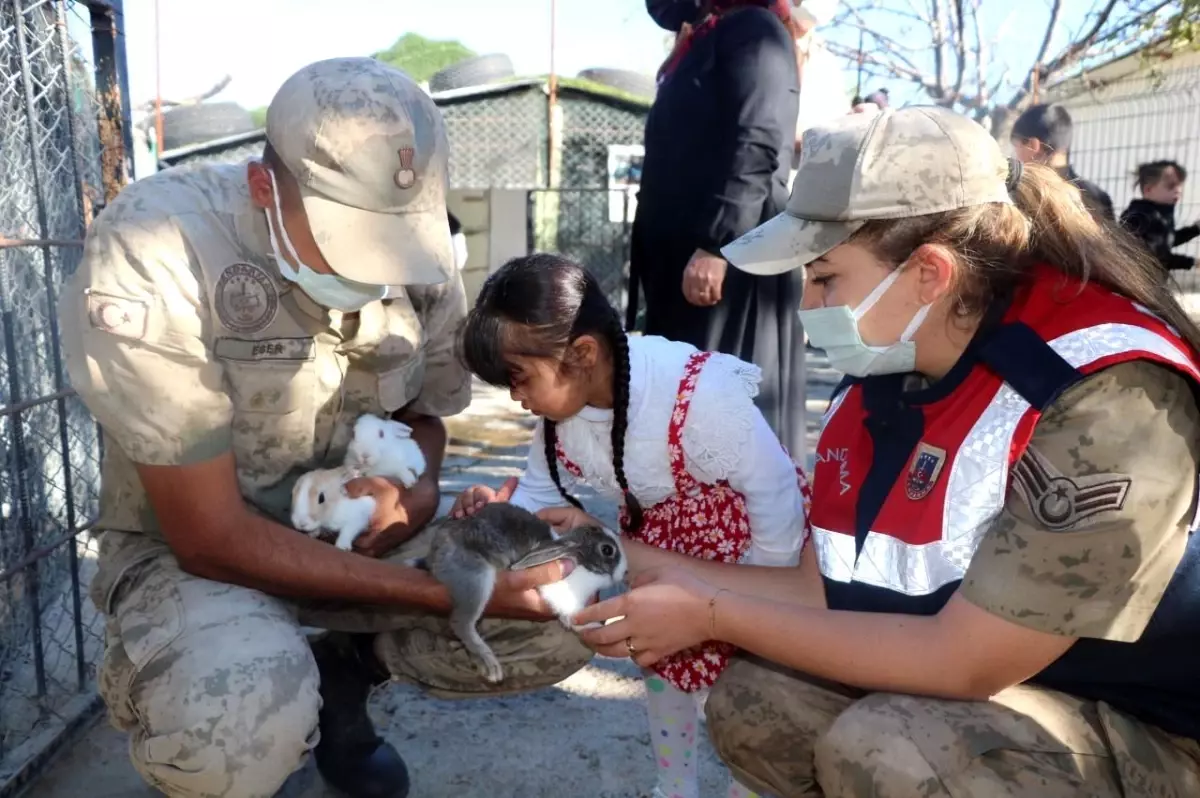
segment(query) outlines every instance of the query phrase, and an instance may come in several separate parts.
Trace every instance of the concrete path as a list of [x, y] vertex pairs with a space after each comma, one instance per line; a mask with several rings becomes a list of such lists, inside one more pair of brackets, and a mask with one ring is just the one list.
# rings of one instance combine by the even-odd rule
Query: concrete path
[[[636, 668], [628, 661], [597, 658], [589, 666], [552, 688], [516, 697], [451, 701], [432, 699], [413, 687], [388, 685], [373, 696], [371, 708], [376, 724], [405, 757], [413, 773], [414, 798], [648, 798], [655, 774], [643, 705], [644, 692]], [[452, 439], [444, 469], [442, 513], [462, 487], [480, 483], [496, 485], [522, 470], [533, 420], [500, 391], [477, 385], [474, 402], [466, 412], [448, 422]], [[144, 785], [128, 761], [126, 738], [101, 719], [32, 786], [27, 798], [134, 798], [158, 794]], [[810, 471], [816, 426], [837, 376], [810, 354], [809, 442], [808, 464]], [[704, 739], [701, 745], [702, 796], [713, 798], [725, 795], [728, 776]], [[591, 512], [615, 525], [616, 506], [581, 493]], [[313, 786], [304, 792], [304, 798], [334, 798], [314, 777]]]

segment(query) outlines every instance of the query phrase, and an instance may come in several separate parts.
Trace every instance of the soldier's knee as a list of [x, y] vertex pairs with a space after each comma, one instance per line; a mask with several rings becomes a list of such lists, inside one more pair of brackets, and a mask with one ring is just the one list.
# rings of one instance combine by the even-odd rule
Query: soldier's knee
[[274, 795], [294, 771], [304, 764], [307, 754], [318, 743], [319, 677], [308, 647], [269, 652], [237, 651], [226, 665], [201, 678], [190, 692], [189, 700], [156, 708], [148, 703], [141, 708], [143, 722], [133, 731], [131, 749], [134, 764], [149, 783], [171, 796], [241, 798]]
[[431, 628], [424, 626], [380, 635], [374, 645], [380, 661], [393, 676], [434, 690], [446, 697], [478, 695], [499, 692], [524, 691], [551, 686], [573, 675], [595, 656], [579, 639], [577, 635], [556, 623], [485, 620], [478, 625], [480, 632], [501, 663], [504, 679], [498, 686], [485, 681], [476, 658], [465, 650], [443, 622]]
[[817, 780], [827, 798], [849, 798], [866, 793], [879, 796], [908, 795], [939, 796], [946, 795], [939, 786], [939, 779], [910, 735], [908, 720], [913, 716], [912, 697], [880, 693], [867, 696], [839, 715], [827, 732], [817, 740], [814, 749]]
[[706, 724], [711, 741], [720, 759], [732, 767], [746, 767], [755, 757], [759, 734], [754, 727], [750, 716], [762, 701], [767, 700], [763, 693], [766, 684], [763, 679], [764, 668], [748, 661], [734, 659], [713, 686], [705, 703]]

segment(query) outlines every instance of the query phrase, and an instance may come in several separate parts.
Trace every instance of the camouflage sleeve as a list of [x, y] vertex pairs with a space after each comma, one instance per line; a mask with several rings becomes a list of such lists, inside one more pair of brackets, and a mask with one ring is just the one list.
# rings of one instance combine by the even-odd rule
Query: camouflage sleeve
[[1184, 553], [1195, 505], [1200, 444], [1200, 415], [1188, 381], [1176, 371], [1143, 361], [1118, 364], [1091, 376], [1066, 391], [1036, 425], [1030, 446], [1012, 472], [1006, 506], [982, 540], [959, 590], [974, 605], [1012, 622], [1049, 634], [1130, 642], [1139, 639]]
[[411, 292], [423, 327], [425, 367], [421, 390], [410, 406], [415, 412], [438, 417], [455, 415], [468, 407], [471, 397], [471, 375], [457, 358], [457, 335], [467, 313], [467, 303], [461, 273], [457, 269], [445, 283]]
[[127, 221], [105, 222], [102, 216], [89, 232], [79, 270], [62, 288], [58, 311], [66, 367], [72, 386], [110, 438], [135, 462], [150, 465], [187, 465], [214, 457], [230, 449], [232, 406], [223, 384], [223, 371], [207, 342], [208, 312], [204, 286], [191, 272], [185, 241], [168, 222], [152, 230]]

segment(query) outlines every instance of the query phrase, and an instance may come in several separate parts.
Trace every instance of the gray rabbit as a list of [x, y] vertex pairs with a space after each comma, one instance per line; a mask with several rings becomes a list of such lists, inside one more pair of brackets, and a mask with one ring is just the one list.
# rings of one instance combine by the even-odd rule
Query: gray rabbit
[[503, 680], [502, 666], [475, 627], [492, 594], [499, 569], [520, 570], [568, 557], [577, 565], [566, 579], [538, 588], [540, 594], [566, 627], [572, 628], [571, 619], [598, 591], [622, 583], [627, 571], [626, 557], [617, 533], [599, 526], [580, 526], [558, 536], [548, 524], [518, 506], [499, 502], [486, 505], [471, 517], [439, 519], [429, 528], [430, 548], [428, 555], [409, 564], [427, 570], [448, 588], [454, 606], [450, 616], [451, 628], [470, 652], [481, 660], [483, 674], [492, 684]]

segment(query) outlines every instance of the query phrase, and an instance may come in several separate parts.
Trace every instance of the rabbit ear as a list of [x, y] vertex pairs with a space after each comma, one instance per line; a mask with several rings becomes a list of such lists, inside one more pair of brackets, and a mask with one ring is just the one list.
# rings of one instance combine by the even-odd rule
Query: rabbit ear
[[541, 544], [511, 566], [509, 570], [521, 570], [538, 566], [566, 557], [575, 560], [578, 554], [578, 545], [575, 541], [559, 539]]

